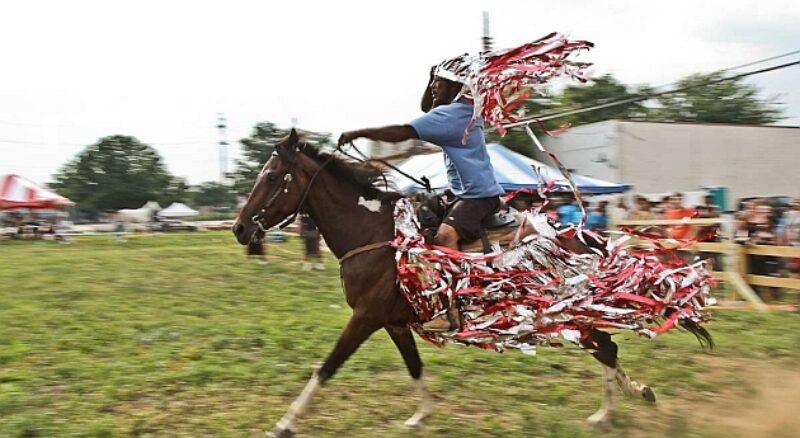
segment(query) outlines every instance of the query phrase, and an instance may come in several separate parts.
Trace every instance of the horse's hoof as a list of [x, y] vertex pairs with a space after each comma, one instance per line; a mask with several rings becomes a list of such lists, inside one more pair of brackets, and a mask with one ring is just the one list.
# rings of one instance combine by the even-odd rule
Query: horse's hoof
[[294, 433], [292, 430], [288, 429], [280, 429], [276, 427], [273, 431], [269, 432], [266, 433], [267, 438], [290, 438], [294, 437]]
[[611, 415], [607, 414], [600, 415], [597, 413], [587, 418], [587, 423], [593, 428], [598, 431], [605, 432], [611, 429], [612, 423], [611, 419]]
[[656, 397], [654, 393], [649, 387], [645, 386], [643, 389], [641, 394], [644, 400], [653, 403], [657, 402], [656, 401]]
[[410, 428], [416, 428], [422, 425], [424, 421], [430, 414], [428, 413], [415, 413], [414, 415], [404, 422], [404, 426]]

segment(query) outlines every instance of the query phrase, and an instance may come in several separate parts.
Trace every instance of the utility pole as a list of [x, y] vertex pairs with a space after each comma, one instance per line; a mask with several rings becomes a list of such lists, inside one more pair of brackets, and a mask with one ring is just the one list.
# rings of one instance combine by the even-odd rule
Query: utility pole
[[483, 11], [483, 37], [481, 38], [482, 42], [482, 51], [486, 52], [492, 50], [492, 39], [490, 35], [489, 24], [489, 15], [488, 11]]
[[217, 127], [219, 135], [218, 147], [219, 151], [219, 159], [220, 183], [224, 184], [227, 180], [228, 168], [228, 146], [226, 130], [227, 130], [227, 122], [224, 113], [217, 113], [218, 119]]

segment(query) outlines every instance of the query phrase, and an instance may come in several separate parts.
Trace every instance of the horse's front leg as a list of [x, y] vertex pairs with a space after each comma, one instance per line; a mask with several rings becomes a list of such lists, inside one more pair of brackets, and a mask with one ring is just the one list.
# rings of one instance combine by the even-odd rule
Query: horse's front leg
[[415, 340], [411, 331], [408, 327], [392, 326], [387, 326], [386, 329], [391, 338], [400, 352], [411, 376], [415, 381], [420, 398], [420, 403], [417, 410], [414, 415], [407, 420], [404, 424], [409, 427], [417, 427], [433, 412], [432, 398], [424, 382], [422, 375], [422, 370], [423, 366], [416, 345]]
[[320, 368], [314, 373], [304, 389], [268, 436], [275, 438], [286, 438], [294, 436], [296, 422], [305, 412], [313, 395], [319, 388], [323, 384], [334, 375], [337, 370], [358, 348], [370, 335], [380, 328], [381, 324], [376, 322], [371, 319], [354, 314], [345, 328], [333, 350]]

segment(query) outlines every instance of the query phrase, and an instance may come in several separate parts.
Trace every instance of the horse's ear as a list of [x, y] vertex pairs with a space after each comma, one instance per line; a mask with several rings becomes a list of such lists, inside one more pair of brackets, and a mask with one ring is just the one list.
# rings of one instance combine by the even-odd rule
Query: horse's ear
[[288, 143], [289, 146], [293, 146], [299, 142], [299, 136], [295, 128], [291, 128], [291, 130], [289, 134]]

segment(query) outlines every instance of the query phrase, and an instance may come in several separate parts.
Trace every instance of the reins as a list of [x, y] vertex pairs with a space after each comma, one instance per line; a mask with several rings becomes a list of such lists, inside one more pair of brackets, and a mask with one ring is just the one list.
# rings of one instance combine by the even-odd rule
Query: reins
[[[281, 193], [288, 193], [288, 184], [294, 180], [293, 173], [297, 160], [291, 160], [289, 164], [289, 169], [284, 175], [282, 183], [275, 190], [258, 214], [254, 215], [250, 220], [256, 224], [264, 234], [268, 231], [263, 223], [263, 215]], [[335, 154], [331, 153], [329, 157], [320, 165], [312, 176], [304, 191], [300, 201], [295, 211], [278, 225], [281, 230], [293, 222], [302, 209], [314, 182], [323, 169], [335, 158]], [[392, 245], [392, 241], [388, 240], [387, 241], [375, 242], [358, 247], [349, 251], [342, 257], [338, 260], [340, 264], [349, 259], [357, 255], [380, 248]], [[401, 171], [394, 166], [383, 160], [371, 160], [378, 161], [391, 168], [415, 182], [426, 187], [426, 190], [430, 191], [430, 183], [426, 177], [421, 181]], [[365, 159], [360, 159], [344, 152], [341, 147], [341, 145], [336, 148], [334, 152], [339, 152], [348, 157], [356, 161], [365, 162], [369, 160], [351, 141], [350, 146], [358, 152]], [[307, 143], [303, 143], [304, 148]]]

